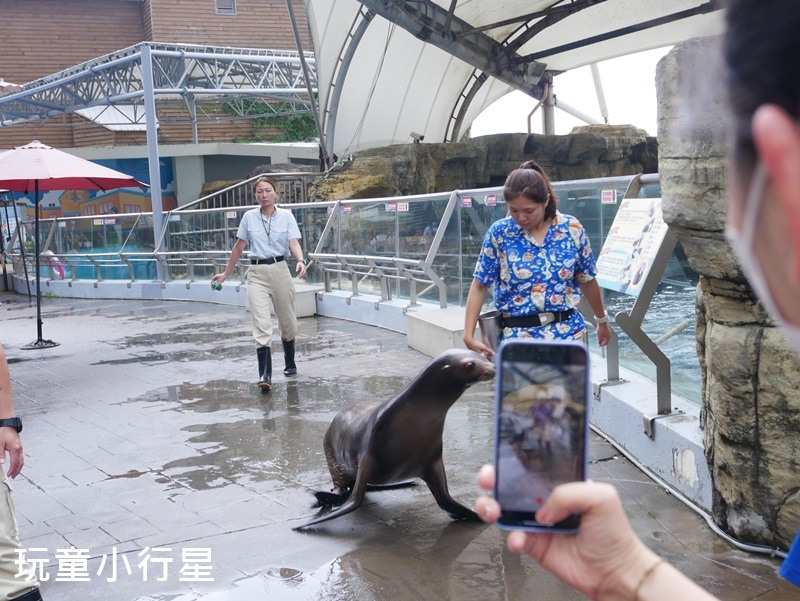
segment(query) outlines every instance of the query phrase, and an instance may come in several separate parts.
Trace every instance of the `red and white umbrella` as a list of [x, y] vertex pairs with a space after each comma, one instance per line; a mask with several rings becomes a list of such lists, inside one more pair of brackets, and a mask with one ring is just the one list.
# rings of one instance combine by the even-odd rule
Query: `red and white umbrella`
[[26, 348], [41, 348], [58, 345], [51, 341], [42, 339], [39, 232], [39, 191], [60, 190], [104, 190], [126, 187], [147, 187], [147, 185], [128, 175], [61, 151], [35, 140], [28, 144], [0, 153], [0, 188], [26, 193], [34, 192], [35, 224], [37, 313], [37, 340]]

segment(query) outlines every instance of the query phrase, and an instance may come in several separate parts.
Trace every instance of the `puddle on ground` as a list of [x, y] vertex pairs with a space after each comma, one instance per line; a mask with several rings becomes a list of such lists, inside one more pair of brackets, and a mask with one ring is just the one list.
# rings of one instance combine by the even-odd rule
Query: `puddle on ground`
[[33, 359], [33, 357], [7, 357], [7, 363], [10, 365], [23, 362], [28, 361]]
[[238, 601], [244, 599], [279, 599], [283, 601], [295, 601], [356, 599], [366, 601], [380, 598], [375, 596], [374, 586], [363, 583], [358, 584], [358, 579], [345, 574], [338, 559], [323, 566], [315, 572], [305, 573], [293, 568], [272, 568], [260, 574], [243, 578], [234, 582], [230, 590], [206, 594], [192, 593], [175, 596], [144, 597], [136, 601]]
[[[137, 403], [154, 421], [175, 424], [175, 436], [163, 446], [179, 444], [185, 449], [152, 466], [154, 480], [172, 498], [186, 493], [236, 486], [298, 506], [298, 515], [308, 511], [314, 501], [307, 488], [329, 489], [331, 484], [323, 449], [323, 436], [340, 407], [352, 402], [382, 403], [404, 389], [424, 365], [423, 358], [410, 354], [404, 337], [355, 324], [315, 320], [300, 320], [297, 343], [298, 359], [317, 366], [295, 379], [284, 379], [278, 370], [278, 382], [271, 394], [262, 394], [252, 380], [221, 378], [202, 383], [191, 382], [155, 389], [123, 403]], [[208, 342], [198, 346], [207, 350], [199, 356], [191, 337], [210, 335], [184, 320], [164, 334], [127, 338], [118, 342], [133, 346], [116, 363], [207, 360], [211, 359], [224, 363], [242, 357], [255, 363], [252, 341], [247, 326], [237, 329], [242, 341], [220, 338], [221, 347], [213, 350]], [[468, 469], [461, 469], [473, 483], [475, 469], [490, 458], [488, 453], [475, 458], [489, 438], [492, 409], [489, 383], [481, 384], [484, 403], [465, 401], [452, 409], [446, 423], [445, 460], [471, 461]], [[426, 487], [422, 487], [425, 503], [439, 512]], [[273, 340], [273, 353], [280, 354], [280, 340]], [[183, 415], [160, 418], [164, 411]], [[160, 346], [176, 343], [173, 349]]]
[[443, 601], [466, 601], [492, 599], [525, 599], [531, 597], [531, 586], [535, 583], [536, 599], [572, 599], [578, 596], [552, 577], [543, 577], [544, 570], [504, 549], [502, 538], [493, 528], [483, 526], [472, 529], [461, 523], [449, 523], [427, 533], [425, 538], [404, 538], [400, 528], [382, 529], [380, 535], [358, 541], [358, 548], [350, 550], [348, 541], [342, 541], [343, 554], [308, 571], [291, 567], [272, 567], [232, 582], [226, 590], [204, 593], [194, 592], [176, 596], [169, 595], [140, 597], [136, 601], [231, 601], [245, 599], [279, 599], [283, 601], [339, 601], [345, 599], [356, 599], [360, 601], [383, 601], [387, 599], [437, 599]]
[[[130, 351], [131, 357], [97, 362], [93, 365], [120, 365], [140, 363], [148, 364], [199, 361], [223, 357], [227, 360], [254, 357], [254, 345], [248, 319], [240, 317], [233, 317], [226, 319], [176, 325], [166, 332], [140, 334], [106, 342], [116, 348]], [[344, 323], [344, 327], [320, 326], [320, 320], [312, 319], [298, 321], [298, 332], [296, 340], [296, 355], [298, 362], [310, 357], [317, 359], [327, 359], [350, 355], [370, 354], [407, 349], [405, 340], [391, 333], [363, 332], [364, 325]], [[279, 338], [275, 335], [271, 345], [274, 357], [282, 356], [282, 346]], [[157, 349], [164, 346], [183, 346], [184, 348]], [[131, 351], [137, 347], [149, 349], [143, 352]]]
[[[136, 601], [236, 601], [244, 599], [279, 599], [283, 601], [297, 601], [335, 599], [357, 599], [366, 601], [376, 598], [372, 595], [340, 596], [350, 588], [341, 584], [349, 579], [343, 574], [338, 559], [324, 566], [314, 573], [305, 573], [292, 568], [272, 568], [260, 574], [243, 578], [233, 582], [230, 590], [206, 594], [192, 593], [173, 595], [139, 597]], [[334, 596], [328, 594], [331, 588], [338, 593]]]
[[219, 359], [222, 355], [227, 359], [238, 359], [244, 357], [247, 353], [237, 348], [232, 348], [228, 346], [221, 346], [214, 348], [205, 348], [193, 350], [186, 349], [167, 352], [146, 352], [122, 359], [111, 360], [95, 362], [91, 365], [122, 365], [139, 363], [146, 364], [152, 364], [176, 362], [183, 362], [200, 361], [214, 359]]
[[339, 380], [321, 380], [306, 378], [301, 382], [288, 381], [268, 395], [261, 393], [255, 384], [236, 380], [216, 380], [203, 384], [186, 384], [157, 389], [125, 402], [160, 404], [163, 411], [176, 411], [201, 415], [219, 414], [219, 422], [193, 424], [182, 429], [190, 434], [186, 443], [199, 449], [197, 454], [166, 463], [159, 471], [159, 481], [169, 490], [184, 488], [199, 490], [222, 487], [234, 483], [245, 484], [270, 480], [306, 482], [328, 475], [322, 444], [325, 431], [336, 412], [343, 406], [355, 400], [385, 400], [387, 390], [400, 390], [409, 382], [408, 378], [375, 376], [366, 378]]

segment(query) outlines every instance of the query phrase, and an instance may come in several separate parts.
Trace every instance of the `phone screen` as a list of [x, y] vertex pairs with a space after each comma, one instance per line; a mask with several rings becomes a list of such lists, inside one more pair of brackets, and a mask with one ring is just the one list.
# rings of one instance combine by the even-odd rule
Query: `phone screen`
[[503, 343], [499, 350], [499, 371], [496, 385], [495, 456], [496, 479], [495, 496], [503, 510], [498, 525], [511, 529], [575, 531], [579, 522], [577, 514], [558, 524], [545, 526], [535, 520], [535, 514], [556, 486], [568, 482], [585, 480], [588, 433], [588, 404], [589, 392], [588, 351], [584, 345], [570, 342], [552, 342], [512, 339]]

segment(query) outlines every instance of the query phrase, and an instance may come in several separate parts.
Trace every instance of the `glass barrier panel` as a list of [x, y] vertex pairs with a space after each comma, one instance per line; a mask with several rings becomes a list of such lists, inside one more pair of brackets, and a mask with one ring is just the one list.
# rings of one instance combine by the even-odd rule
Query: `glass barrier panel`
[[[685, 398], [699, 403], [701, 399], [700, 373], [695, 334], [696, 318], [695, 301], [697, 280], [687, 275], [681, 277], [674, 273], [664, 275], [642, 323], [642, 329], [671, 361], [672, 390]], [[614, 291], [604, 290], [606, 310], [612, 320], [612, 325], [619, 338], [620, 363], [629, 369], [652, 380], [656, 378], [655, 366], [623, 331], [613, 324], [614, 316], [620, 312], [630, 313], [636, 298]], [[589, 336], [590, 348], [599, 353], [593, 329]]]
[[[297, 222], [301, 235], [301, 246], [303, 250], [304, 257], [315, 250], [317, 243], [321, 238], [330, 216], [329, 209], [333, 205], [329, 203], [320, 203], [316, 204], [295, 205], [283, 207], [291, 210]], [[332, 235], [331, 240], [336, 238]]]
[[[235, 231], [231, 232], [232, 228], [228, 227], [226, 212], [215, 209], [207, 212], [197, 212], [171, 213], [168, 219], [166, 247], [168, 252], [201, 252], [207, 250], [216, 250], [231, 249], [235, 240]], [[238, 216], [238, 210], [230, 210], [231, 214]]]
[[[18, 236], [21, 236], [25, 254], [25, 268], [28, 274], [35, 276], [36, 272], [36, 259], [35, 255], [36, 245], [36, 230], [34, 221], [19, 221], [19, 232]], [[39, 221], [39, 249], [42, 254], [47, 250], [46, 243], [54, 224], [54, 219], [45, 219]], [[40, 259], [40, 278], [46, 278], [50, 277], [50, 270], [45, 261]], [[19, 239], [17, 236], [15, 247], [19, 251]]]
[[[457, 286], [452, 290], [448, 286], [448, 301], [461, 306], [465, 304], [472, 281], [474, 271], [486, 232], [493, 223], [507, 216], [507, 208], [502, 195], [502, 189], [496, 189], [466, 192], [460, 199], [458, 205], [458, 213], [460, 225], [460, 239], [459, 254], [460, 262], [454, 275], [458, 276]], [[487, 300], [491, 300], [492, 295], [490, 290], [487, 296]]]
[[153, 218], [152, 214], [142, 214], [130, 232], [122, 251], [126, 253], [137, 252], [152, 253], [155, 249]]
[[386, 204], [382, 202], [365, 203], [343, 203], [340, 208], [340, 232], [346, 244], [348, 232], [353, 234], [352, 239], [361, 241], [366, 244], [365, 255], [392, 257], [397, 256], [398, 248], [397, 233], [398, 229], [396, 212], [388, 210]]
[[132, 266], [134, 274], [134, 279], [138, 281], [152, 281], [157, 279], [157, 262], [151, 253], [146, 252], [136, 253], [126, 254], [125, 256]]
[[[291, 210], [297, 222], [301, 235], [300, 243], [303, 251], [303, 256], [308, 260], [309, 253], [315, 252], [318, 242], [321, 238], [331, 214], [333, 203], [306, 203], [292, 205], [283, 207]], [[322, 271], [312, 263], [308, 269], [305, 281], [310, 284], [321, 284], [323, 280]], [[326, 243], [322, 252], [331, 253], [337, 252], [335, 243], [339, 236], [335, 227], [326, 238]], [[293, 274], [295, 266], [294, 262], [290, 261], [290, 268]]]
[[[380, 280], [371, 272], [364, 256], [425, 260], [438, 231], [449, 201], [449, 194], [341, 201], [331, 227], [322, 237], [336, 202], [279, 205], [292, 211], [300, 227], [304, 255], [320, 250], [324, 254], [350, 255], [360, 293], [380, 295]], [[156, 276], [152, 214], [117, 214], [61, 218], [40, 221], [40, 240], [63, 264], [65, 279], [154, 280]], [[672, 361], [673, 390], [688, 398], [700, 400], [700, 381], [695, 339], [695, 290], [698, 277], [690, 270], [680, 245], [675, 250], [642, 327]], [[168, 214], [160, 256], [166, 265], [166, 279], [207, 280], [226, 265], [242, 216], [253, 205], [201, 210], [177, 210]], [[431, 269], [444, 281], [448, 305], [464, 306], [483, 238], [491, 224], [507, 215], [501, 188], [460, 191], [456, 208], [442, 235], [437, 254], [432, 258]], [[577, 217], [587, 231], [595, 257], [602, 247], [632, 176], [628, 177], [554, 183], [561, 212]], [[624, 333], [615, 328], [620, 336], [620, 352], [623, 365], [650, 378], [655, 378], [653, 365]], [[396, 267], [379, 263], [389, 276], [392, 298], [409, 299], [412, 285], [398, 276]], [[21, 222], [20, 226], [28, 273], [35, 273], [33, 222]], [[603, 290], [609, 315], [631, 310], [635, 298]], [[434, 286], [421, 282], [416, 284], [417, 301], [439, 304], [439, 290]], [[353, 291], [350, 273], [330, 273], [333, 290]], [[643, 185], [637, 195], [643, 198], [660, 198], [659, 185]], [[323, 270], [313, 264], [306, 280], [317, 285], [323, 282]], [[47, 278], [55, 273], [52, 265], [43, 260], [40, 276]], [[240, 265], [231, 279], [240, 280], [247, 265]], [[9, 253], [16, 265], [21, 264], [21, 254]], [[493, 308], [491, 290], [483, 308]], [[90, 254], [100, 270], [89, 260]]]
[[86, 254], [80, 254], [69, 252], [60, 256], [60, 258], [65, 268], [65, 279], [74, 280], [97, 280], [97, 271]]

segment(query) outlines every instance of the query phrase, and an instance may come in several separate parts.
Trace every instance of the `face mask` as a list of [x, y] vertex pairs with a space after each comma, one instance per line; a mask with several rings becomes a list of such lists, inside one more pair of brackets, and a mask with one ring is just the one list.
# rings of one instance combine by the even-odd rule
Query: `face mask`
[[764, 307], [780, 326], [783, 334], [799, 355], [800, 353], [800, 326], [790, 323], [786, 317], [779, 311], [775, 296], [768, 285], [762, 269], [756, 257], [753, 244], [761, 211], [762, 200], [765, 195], [768, 179], [768, 174], [759, 160], [754, 173], [743, 213], [741, 231], [736, 231], [735, 226], [728, 222], [726, 229], [726, 236], [740, 262], [742, 270]]

